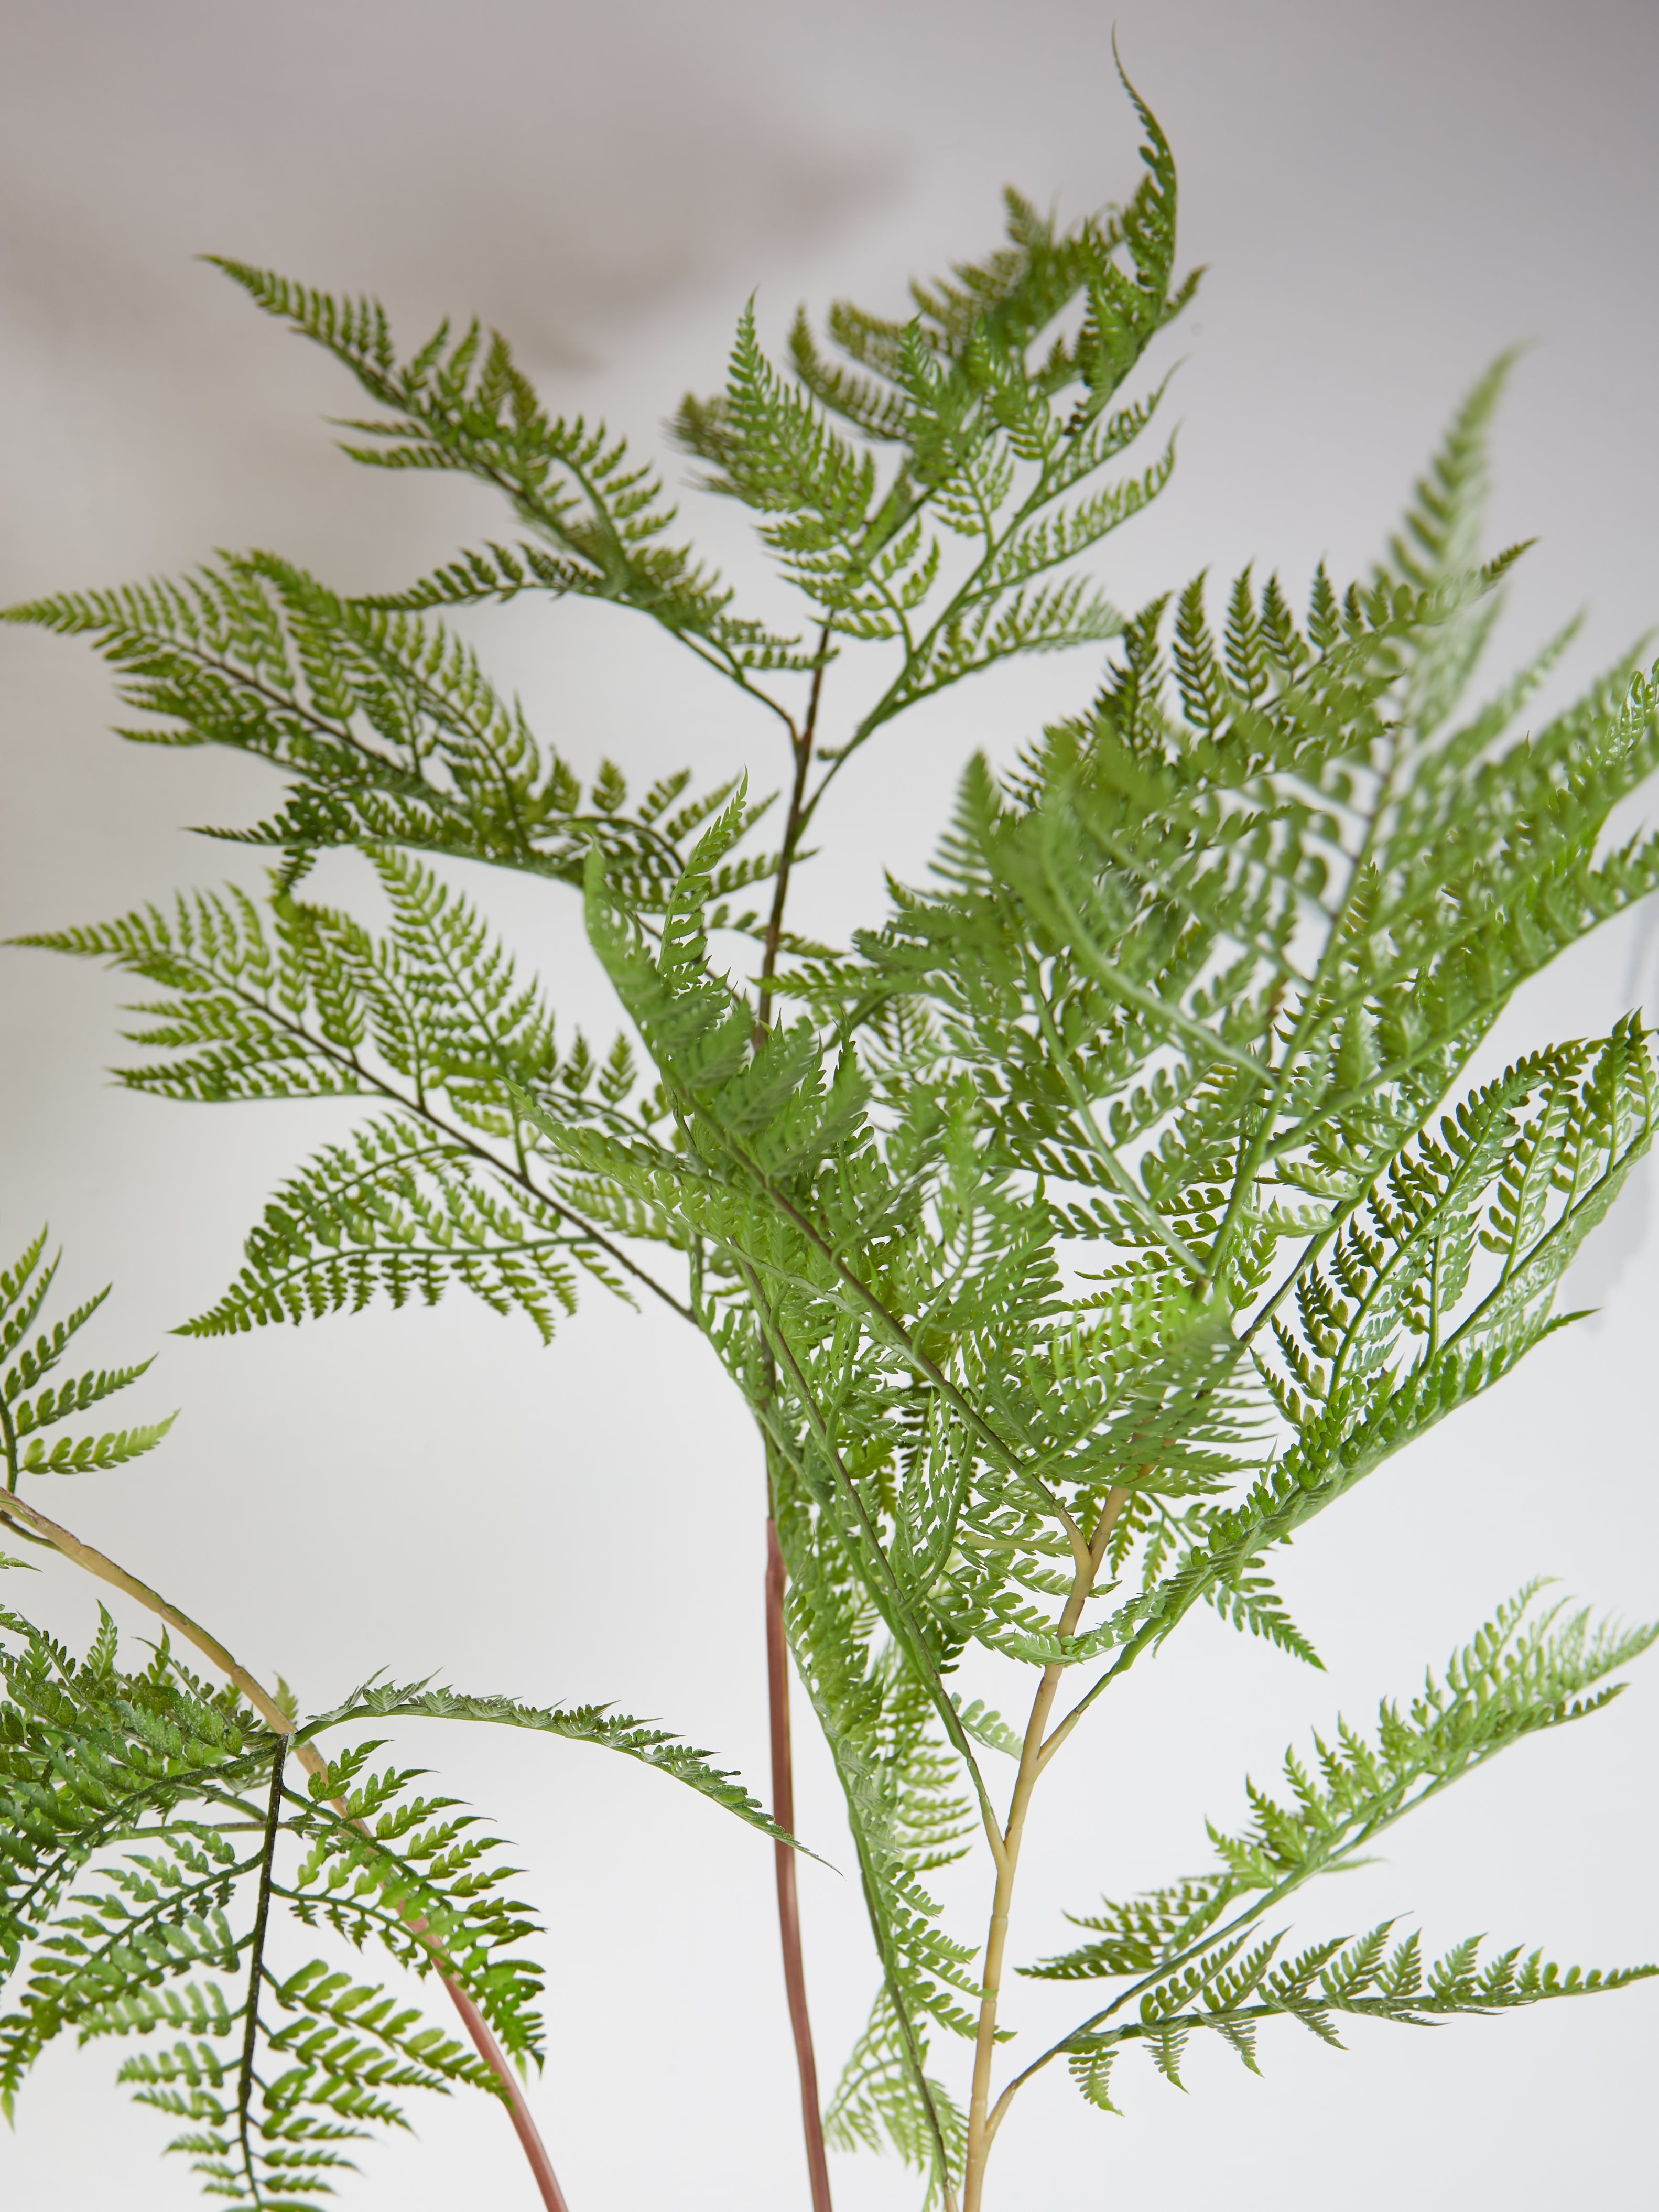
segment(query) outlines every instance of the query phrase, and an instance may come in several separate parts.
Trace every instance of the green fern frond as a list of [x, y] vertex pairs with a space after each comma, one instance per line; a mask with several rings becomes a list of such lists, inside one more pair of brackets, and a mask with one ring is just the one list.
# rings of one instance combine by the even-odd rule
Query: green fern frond
[[1038, 1979], [1072, 1980], [1153, 1973], [1203, 1948], [1241, 1899], [1252, 1898], [1250, 1918], [1315, 1876], [1351, 1867], [1385, 1830], [1514, 1743], [1603, 1710], [1621, 1691], [1607, 1680], [1659, 1641], [1659, 1625], [1628, 1629], [1555, 1604], [1535, 1610], [1542, 1583], [1533, 1583], [1502, 1607], [1407, 1706], [1384, 1701], [1371, 1740], [1340, 1718], [1328, 1738], [1316, 1736], [1312, 1762], [1285, 1753], [1286, 1802], [1249, 1784], [1251, 1818], [1248, 1827], [1231, 1835], [1212, 1826], [1209, 1837], [1222, 1865], [1212, 1874], [1077, 1920], [1097, 1941], [1022, 1972]]
[[728, 612], [732, 595], [688, 548], [667, 542], [675, 518], [657, 477], [600, 424], [549, 415], [499, 333], [486, 337], [476, 321], [456, 337], [447, 322], [413, 355], [400, 360], [386, 313], [377, 301], [341, 299], [234, 260], [209, 257], [262, 308], [334, 356], [388, 416], [342, 425], [366, 442], [343, 442], [349, 458], [376, 467], [433, 469], [471, 475], [507, 497], [516, 518], [556, 550], [555, 568], [535, 583], [558, 594], [574, 591], [633, 606], [695, 645], [726, 672], [741, 677], [744, 653], [776, 654], [791, 665], [792, 643]]
[[374, 1740], [343, 1748], [303, 1791], [287, 1778], [290, 1745], [366, 1720], [441, 1717], [523, 1727], [614, 1749], [683, 1782], [754, 1827], [788, 1842], [735, 1779], [660, 1729], [594, 1706], [547, 1710], [428, 1687], [371, 1683], [287, 1740], [274, 1739], [233, 1691], [210, 1692], [174, 1661], [165, 1638], [142, 1674], [124, 1671], [108, 1613], [88, 1656], [79, 1660], [18, 1613], [0, 1611], [0, 1977], [14, 2008], [0, 2017], [0, 2107], [9, 2117], [33, 2063], [60, 2034], [141, 2040], [118, 2075], [141, 2102], [186, 2128], [169, 2146], [188, 2156], [209, 2194], [266, 2212], [318, 2212], [343, 2160], [336, 2147], [407, 2124], [402, 2093], [501, 2088], [482, 2058], [380, 1985], [321, 1957], [276, 1972], [266, 1938], [270, 1917], [382, 1951], [421, 1978], [438, 1969], [476, 2004], [510, 2057], [539, 2063], [538, 1970], [517, 1950], [535, 1924], [503, 1891], [500, 1846], [455, 1800], [420, 1792], [418, 1770], [374, 1767]]
[[434, 1303], [447, 1285], [462, 1284], [498, 1310], [523, 1310], [546, 1340], [558, 1310], [574, 1311], [578, 1268], [625, 1296], [628, 1280], [651, 1282], [607, 1233], [661, 1238], [665, 1225], [586, 1178], [579, 1190], [536, 1176], [522, 1099], [559, 1123], [591, 1118], [624, 1131], [639, 1128], [638, 1069], [620, 1040], [601, 1068], [580, 1032], [561, 1057], [551, 1014], [470, 906], [404, 854], [377, 849], [371, 855], [392, 915], [390, 933], [377, 939], [346, 915], [276, 893], [265, 914], [240, 891], [179, 900], [170, 918], [152, 907], [99, 928], [33, 935], [27, 944], [111, 962], [169, 994], [140, 1004], [131, 1039], [171, 1056], [120, 1073], [129, 1087], [192, 1102], [358, 1094], [389, 1109], [283, 1183], [247, 1241], [246, 1267], [223, 1299], [189, 1325], [190, 1333], [213, 1334], [362, 1306], [376, 1295]]
[[[185, 580], [40, 599], [6, 611], [6, 619], [91, 638], [119, 675], [123, 702], [153, 720], [125, 734], [146, 742], [224, 745], [262, 759], [295, 779], [280, 811], [258, 828], [214, 834], [286, 851], [290, 883], [311, 854], [343, 845], [411, 848], [580, 884], [589, 845], [597, 842], [636, 905], [649, 910], [655, 885], [678, 874], [690, 830], [726, 800], [730, 786], [700, 800], [687, 820], [623, 812], [626, 788], [608, 787], [604, 775], [588, 793], [560, 753], [536, 739], [517, 703], [502, 700], [486, 680], [473, 652], [440, 627], [394, 607], [346, 599], [274, 554], [223, 557]], [[743, 881], [760, 880], [768, 871], [757, 861]]]
[[574, 1261], [623, 1296], [627, 1294], [594, 1243], [555, 1209], [497, 1177], [486, 1178], [463, 1147], [438, 1143], [426, 1127], [390, 1115], [367, 1123], [346, 1144], [325, 1147], [301, 1174], [283, 1184], [247, 1238], [246, 1264], [218, 1303], [182, 1326], [185, 1335], [214, 1336], [365, 1307], [379, 1293], [398, 1307], [414, 1297], [434, 1305], [451, 1284], [465, 1287], [498, 1312], [523, 1311], [546, 1342], [554, 1334], [556, 1311], [576, 1310]]
[[121, 1466], [149, 1450], [167, 1435], [177, 1416], [120, 1431], [46, 1441], [45, 1431], [71, 1419], [141, 1378], [152, 1363], [149, 1358], [131, 1367], [89, 1371], [70, 1380], [49, 1383], [70, 1342], [105, 1302], [108, 1286], [28, 1342], [57, 1276], [58, 1257], [44, 1261], [48, 1232], [44, 1227], [10, 1267], [0, 1273], [0, 1452], [3, 1452], [6, 1492], [15, 1492], [21, 1474], [76, 1474]]
[[801, 1848], [781, 1829], [729, 1772], [709, 1766], [706, 1753], [685, 1747], [653, 1724], [597, 1705], [532, 1707], [505, 1697], [471, 1695], [422, 1683], [401, 1686], [376, 1680], [362, 1686], [336, 1709], [308, 1723], [299, 1740], [322, 1729], [357, 1721], [409, 1717], [455, 1719], [530, 1730], [617, 1751], [684, 1784], [772, 1838]]
[[943, 2203], [966, 2148], [966, 2121], [945, 2084], [928, 2077], [925, 2100], [917, 2092], [904, 2040], [895, 2021], [890, 1997], [885, 1989], [878, 1996], [868, 2022], [848, 2057], [823, 2118], [826, 2141], [843, 2152], [892, 2148], [925, 2179], [924, 2212]]
[[1359, 2018], [1426, 2027], [1458, 2016], [1484, 2016], [1553, 1999], [1611, 1991], [1659, 1974], [1659, 1966], [1604, 1970], [1563, 1969], [1517, 1945], [1482, 1964], [1480, 1937], [1469, 1938], [1426, 1968], [1415, 1932], [1388, 1948], [1394, 1923], [1384, 1922], [1359, 1939], [1333, 1939], [1311, 1946], [1291, 1960], [1276, 1962], [1282, 1936], [1270, 1938], [1243, 1955], [1230, 1950], [1221, 1964], [1208, 1961], [1142, 2000], [1141, 2019], [1115, 2027], [1079, 2032], [1065, 2045], [1070, 2072], [1088, 2101], [1111, 2113], [1119, 2110], [1105, 2093], [1113, 2059], [1126, 2047], [1140, 2045], [1164, 2076], [1180, 2087], [1179, 2060], [1193, 2033], [1214, 2033], [1232, 2047], [1250, 2071], [1259, 2073], [1255, 2039], [1262, 2023], [1279, 2017], [1292, 2020], [1334, 2048], [1343, 2048], [1336, 2022]]

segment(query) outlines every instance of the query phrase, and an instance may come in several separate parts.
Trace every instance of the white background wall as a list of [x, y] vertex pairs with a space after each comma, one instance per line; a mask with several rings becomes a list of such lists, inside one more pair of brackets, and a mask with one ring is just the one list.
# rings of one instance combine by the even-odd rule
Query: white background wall
[[[992, 242], [1005, 179], [1073, 211], [1132, 188], [1134, 135], [1110, 67], [1107, 11], [1061, 0], [845, 0], [842, 6], [504, 0], [6, 2], [0, 599], [181, 568], [213, 545], [274, 545], [352, 589], [396, 585], [501, 520], [481, 494], [434, 479], [366, 477], [334, 455], [319, 416], [351, 410], [352, 389], [189, 257], [216, 250], [386, 298], [407, 332], [473, 309], [507, 330], [559, 404], [600, 409], [645, 442], [684, 387], [714, 385], [736, 311], [753, 287], [774, 337], [799, 296], [902, 305], [903, 279]], [[539, 1698], [610, 1697], [666, 1719], [764, 1781], [759, 1465], [746, 1421], [676, 1326], [593, 1304], [544, 1353], [527, 1328], [462, 1303], [205, 1346], [161, 1334], [219, 1291], [272, 1182], [350, 1115], [332, 1107], [185, 1110], [113, 1091], [115, 982], [21, 951], [0, 958], [0, 1241], [8, 1255], [49, 1214], [74, 1288], [116, 1279], [94, 1356], [166, 1346], [144, 1399], [186, 1412], [161, 1455], [43, 1500], [319, 1705], [379, 1665]], [[1494, 542], [1539, 533], [1513, 592], [1510, 652], [1588, 601], [1581, 679], [1659, 613], [1654, 404], [1659, 15], [1634, 2], [1123, 0], [1120, 41], [1182, 164], [1185, 252], [1212, 270], [1179, 339], [1182, 466], [1160, 508], [1105, 549], [1107, 588], [1129, 606], [1202, 566], [1358, 567], [1377, 544], [1457, 395], [1501, 345], [1531, 339], [1500, 434]], [[1018, 1917], [1022, 1955], [1056, 1948], [1060, 1911], [1202, 1865], [1202, 1817], [1228, 1820], [1291, 1735], [1413, 1681], [1534, 1571], [1629, 1614], [1659, 1603], [1651, 1381], [1659, 1271], [1644, 1182], [1580, 1263], [1588, 1321], [1302, 1540], [1286, 1575], [1328, 1680], [1200, 1620], [1056, 1774]], [[404, 1741], [511, 1835], [549, 1933], [550, 2062], [536, 2102], [575, 2212], [804, 2203], [765, 1846], [658, 1778], [588, 1750], [426, 1727]], [[1652, 1989], [1439, 2033], [1358, 2033], [1346, 2058], [1282, 2032], [1254, 2081], [1227, 2057], [1194, 2056], [1188, 2099], [1126, 2067], [1127, 2120], [1101, 2119], [1058, 2078], [1032, 2094], [1003, 2138], [999, 2205], [1229, 2199], [1238, 2208], [1554, 2203], [1565, 2191], [1634, 2203], [1650, 2180], [1650, 2096], [1659, 1997]], [[1659, 1956], [1652, 1864], [1658, 1683], [1651, 1670], [1614, 1712], [1508, 1760], [1401, 1831], [1389, 1861], [1305, 1907], [1310, 1933], [1416, 1912], [1437, 1944], [1480, 1928], [1594, 1963]], [[253, 818], [274, 787], [251, 763], [121, 747], [101, 666], [73, 643], [4, 634], [0, 933], [110, 915], [172, 886], [254, 872], [178, 825]], [[620, 617], [576, 607], [489, 615], [477, 625], [496, 669], [578, 763], [769, 762], [769, 738]], [[829, 931], [872, 915], [883, 866], [920, 871], [966, 752], [1012, 748], [1093, 681], [1083, 657], [958, 691], [843, 787], [799, 919]], [[21, 2212], [190, 2203], [191, 2179], [155, 2158], [160, 2125], [107, 2093], [115, 2053], [60, 2050], [41, 2069], [0, 2152], [0, 2202]], [[488, 2110], [420, 2111], [418, 2142], [380, 2151], [346, 2204], [520, 2208], [532, 2201], [504, 2124]], [[1600, 1030], [1659, 981], [1650, 923], [1593, 941], [1510, 1016], [1505, 1047]], [[809, 1865], [803, 1883], [822, 2063], [831, 2078], [874, 1982], [854, 1882]], [[575, 1013], [600, 1003], [563, 893], [489, 880], [475, 887]], [[803, 1831], [845, 1866], [831, 1784], [803, 1726]], [[897, 2167], [838, 2162], [842, 2212], [912, 2203]], [[26, 1597], [76, 1637], [93, 1619], [90, 1590], [50, 1567]], [[702, 534], [744, 557], [724, 513]]]

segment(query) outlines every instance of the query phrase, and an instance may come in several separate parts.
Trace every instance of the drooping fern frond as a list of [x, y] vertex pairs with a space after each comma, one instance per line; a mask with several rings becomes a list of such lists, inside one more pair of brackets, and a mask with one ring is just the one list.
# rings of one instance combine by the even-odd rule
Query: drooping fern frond
[[939, 1909], [923, 1881], [932, 1871], [963, 1856], [971, 1825], [953, 1759], [933, 1723], [929, 1699], [894, 1644], [877, 1644], [854, 1582], [820, 1535], [817, 1557], [804, 1558], [798, 1534], [793, 1545], [797, 1569], [788, 1613], [790, 1635], [836, 1763], [877, 1936], [883, 1978], [866, 2029], [849, 2056], [823, 2116], [827, 2140], [843, 2149], [892, 2148], [925, 2178], [927, 2206], [945, 2202], [961, 2160], [966, 2124], [948, 2086], [928, 2070], [933, 2034], [968, 2035], [973, 2024], [964, 2002], [978, 1996], [970, 1950], [939, 1927]]
[[966, 2148], [966, 2121], [945, 2083], [925, 2075], [919, 2087], [912, 2039], [898, 2024], [892, 1990], [884, 1982], [866, 2024], [848, 2058], [823, 2123], [830, 2145], [844, 2152], [892, 2150], [925, 2178], [925, 2207], [942, 2202]]
[[542, 542], [478, 556], [400, 599], [412, 607], [510, 595], [526, 586], [600, 598], [639, 609], [741, 683], [749, 670], [807, 666], [792, 641], [730, 611], [732, 594], [690, 549], [667, 542], [676, 517], [654, 473], [601, 424], [549, 415], [499, 332], [486, 336], [475, 321], [457, 337], [446, 322], [413, 355], [400, 360], [385, 309], [373, 299], [343, 300], [232, 259], [210, 257], [263, 309], [334, 356], [387, 415], [342, 425], [367, 442], [344, 444], [349, 457], [371, 466], [468, 473], [505, 494], [518, 520]]
[[479, 1696], [422, 1683], [400, 1686], [377, 1680], [362, 1685], [337, 1708], [307, 1723], [297, 1740], [308, 1741], [319, 1730], [360, 1721], [416, 1717], [458, 1720], [524, 1729], [612, 1750], [673, 1778], [775, 1839], [789, 1840], [731, 1772], [708, 1765], [708, 1753], [685, 1746], [654, 1723], [599, 1705], [534, 1707], [501, 1695]]
[[503, 1895], [500, 1845], [457, 1801], [422, 1792], [420, 1770], [370, 1765], [382, 1743], [369, 1738], [341, 1750], [302, 1786], [292, 1746], [362, 1721], [420, 1716], [512, 1725], [619, 1751], [681, 1782], [770, 1836], [781, 1834], [736, 1779], [658, 1728], [598, 1707], [543, 1708], [428, 1687], [370, 1684], [288, 1737], [274, 1736], [233, 1691], [212, 1692], [178, 1662], [165, 1638], [140, 1673], [123, 1669], [109, 1614], [82, 1660], [9, 1608], [0, 1608], [0, 2107], [9, 2118], [27, 2073], [60, 2034], [139, 2044], [117, 2077], [181, 2130], [169, 2148], [187, 2156], [210, 2196], [267, 2212], [321, 2212], [359, 2144], [381, 2129], [406, 2127], [404, 2092], [501, 2091], [489, 2067], [396, 1992], [332, 1959], [304, 1955], [322, 1932], [354, 1954], [375, 1948], [417, 1978], [440, 1972], [472, 2000], [511, 2059], [540, 2063], [539, 1972], [518, 1949], [536, 1929], [523, 1906]]

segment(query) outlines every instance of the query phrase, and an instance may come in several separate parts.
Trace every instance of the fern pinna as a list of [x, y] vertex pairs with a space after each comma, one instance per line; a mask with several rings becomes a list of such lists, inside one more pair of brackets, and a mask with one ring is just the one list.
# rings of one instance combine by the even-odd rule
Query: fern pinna
[[[741, 501], [804, 611], [799, 635], [771, 631], [684, 544], [657, 477], [603, 426], [550, 415], [499, 337], [446, 326], [404, 356], [382, 311], [224, 262], [256, 304], [332, 353], [374, 402], [345, 449], [368, 465], [461, 471], [504, 493], [520, 536], [471, 550], [406, 590], [347, 599], [267, 553], [227, 558], [182, 581], [38, 600], [11, 617], [93, 638], [117, 669], [144, 742], [226, 744], [268, 759], [289, 781], [268, 820], [224, 834], [277, 854], [264, 902], [230, 890], [26, 941], [116, 963], [146, 984], [126, 1084], [188, 1101], [351, 1093], [373, 1112], [278, 1191], [221, 1300], [186, 1326], [212, 1334], [465, 1286], [550, 1334], [586, 1277], [699, 1329], [755, 1417], [771, 1499], [769, 1604], [835, 1760], [879, 1971], [870, 2023], [820, 2115], [787, 1846], [779, 1846], [780, 1905], [815, 2212], [828, 2212], [830, 2147], [893, 2147], [918, 2169], [927, 2203], [980, 2212], [993, 2144], [1020, 2086], [1060, 2057], [1092, 2105], [1115, 2111], [1115, 2062], [1135, 2044], [1173, 2081], [1194, 2033], [1216, 2033], [1254, 2067], [1261, 2026], [1282, 2015], [1332, 2041], [1350, 2016], [1415, 2024], [1614, 1988], [1648, 1969], [1586, 1972], [1462, 1941], [1434, 1962], [1397, 1926], [1294, 1942], [1275, 1916], [1294, 1893], [1507, 1744], [1599, 1710], [1654, 1632], [1600, 1630], [1523, 1592], [1409, 1706], [1384, 1706], [1374, 1741], [1341, 1721], [1203, 1872], [1080, 1918], [1092, 1941], [1020, 1972], [1116, 1986], [1056, 2043], [1007, 2063], [1010, 1915], [1036, 1785], [1088, 1714], [1199, 1607], [1318, 1664], [1272, 1580], [1273, 1551], [1559, 1328], [1558, 1285], [1654, 1134], [1655, 1056], [1638, 1018], [1472, 1080], [1471, 1064], [1519, 986], [1659, 881], [1659, 839], [1604, 847], [1607, 822], [1659, 759], [1659, 674], [1627, 659], [1536, 729], [1516, 725], [1572, 633], [1567, 629], [1484, 702], [1468, 694], [1518, 549], [1483, 559], [1477, 538], [1502, 362], [1470, 393], [1377, 567], [1351, 583], [1317, 573], [1304, 601], [1253, 571], [1119, 615], [1074, 564], [1160, 492], [1173, 449], [1102, 481], [1155, 421], [1164, 386], [1123, 390], [1194, 288], [1176, 274], [1176, 168], [1158, 125], [1133, 94], [1146, 173], [1127, 204], [1062, 230], [1012, 193], [1006, 245], [915, 292], [905, 319], [833, 308], [825, 345], [801, 317], [780, 366], [744, 314], [723, 390], [675, 417], [705, 489]], [[633, 608], [754, 705], [787, 745], [782, 803], [676, 775], [637, 800], [610, 763], [586, 790], [442, 626], [442, 610], [533, 594]], [[969, 769], [933, 877], [839, 948], [793, 933], [787, 897], [825, 790], [909, 707], [1010, 656], [1109, 642], [1095, 696], [1004, 765]], [[559, 1035], [542, 994], [440, 872], [463, 857], [573, 885], [629, 1029], [608, 1052]], [[391, 909], [382, 933], [303, 896], [314, 857], [344, 845], [366, 857]], [[931, 1875], [981, 1847], [991, 1896], [985, 1936], [944, 1926]], [[1011, 1723], [968, 1693], [980, 1653], [1028, 1672], [1024, 1716]], [[774, 1670], [775, 1810], [790, 1803], [782, 1670]], [[829, 724], [853, 653], [868, 657], [860, 712]]]

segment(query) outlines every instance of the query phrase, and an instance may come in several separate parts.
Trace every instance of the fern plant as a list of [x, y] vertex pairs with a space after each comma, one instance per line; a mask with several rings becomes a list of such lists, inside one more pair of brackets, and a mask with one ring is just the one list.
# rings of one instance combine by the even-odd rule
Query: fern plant
[[[1078, 1916], [1085, 1942], [1014, 1970], [1007, 1948], [1024, 1845], [1048, 1766], [1199, 1606], [1317, 1666], [1271, 1574], [1275, 1550], [1562, 1326], [1561, 1279], [1654, 1135], [1656, 1061], [1639, 1017], [1472, 1080], [1471, 1065], [1520, 985], [1659, 882], [1659, 838], [1607, 846], [1607, 820], [1659, 760], [1659, 674], [1631, 655], [1538, 728], [1517, 726], [1573, 635], [1568, 627], [1487, 697], [1469, 696], [1515, 560], [1480, 551], [1487, 437], [1507, 362], [1468, 395], [1376, 568], [1305, 595], [1246, 570], [1214, 605], [1206, 578], [1123, 617], [1076, 564], [1162, 490], [1174, 449], [1125, 460], [1156, 422], [1164, 382], [1128, 388], [1197, 281], [1176, 273], [1175, 162], [1134, 91], [1146, 174], [1127, 204], [1063, 228], [1011, 192], [1005, 244], [915, 292], [902, 319], [835, 307], [823, 338], [799, 317], [777, 362], [745, 312], [720, 393], [684, 402], [672, 427], [706, 491], [741, 502], [802, 611], [798, 635], [765, 625], [680, 538], [659, 476], [604, 425], [550, 414], [500, 337], [447, 325], [406, 354], [381, 309], [222, 261], [258, 307], [332, 354], [377, 411], [348, 424], [346, 452], [368, 466], [459, 471], [503, 494], [516, 528], [402, 591], [350, 599], [267, 552], [224, 557], [184, 580], [38, 599], [9, 617], [91, 639], [117, 670], [139, 741], [250, 751], [288, 779], [266, 821], [216, 833], [273, 853], [266, 896], [209, 892], [24, 942], [114, 964], [143, 985], [126, 1085], [184, 1101], [357, 1096], [366, 1117], [276, 1191], [221, 1298], [185, 1328], [210, 1336], [465, 1288], [550, 1337], [586, 1279], [701, 1333], [755, 1419], [769, 1497], [768, 1598], [780, 1919], [814, 2212], [830, 2206], [826, 2147], [896, 2149], [931, 2205], [980, 2212], [997, 2135], [1023, 2085], [1061, 2058], [1088, 2102], [1115, 2112], [1120, 2053], [1137, 2045], [1172, 2081], [1194, 2034], [1219, 2035], [1253, 2068], [1262, 2025], [1291, 2019], [1332, 2043], [1352, 2017], [1420, 2024], [1613, 1989], [1654, 1970], [1579, 1971], [1468, 1938], [1434, 1960], [1401, 1927], [1291, 1939], [1280, 1907], [1504, 1747], [1600, 1711], [1652, 1638], [1520, 1594], [1371, 1735], [1339, 1719], [1185, 1878]], [[609, 761], [586, 787], [443, 624], [444, 611], [522, 597], [601, 599], [653, 622], [783, 741], [781, 793], [668, 777], [638, 798]], [[1106, 644], [1105, 675], [1079, 713], [964, 775], [933, 877], [838, 947], [793, 931], [788, 898], [830, 787], [900, 714], [1002, 659]], [[871, 2020], [826, 2103], [817, 2088], [790, 1847], [789, 1662], [832, 1753], [876, 1954]], [[544, 995], [442, 872], [459, 857], [571, 887], [628, 1025], [609, 1050], [559, 1034]], [[284, 1794], [281, 1745], [224, 1710], [238, 1808], [266, 1777], [264, 1899], [275, 1836], [337, 1836], [357, 1883], [433, 1915], [420, 1871], [369, 1862], [313, 1808], [357, 1774], [330, 1767], [310, 1801]], [[1057, 2042], [1010, 2050], [1014, 1972], [1098, 1988]], [[316, 856], [343, 846], [365, 856], [391, 915], [383, 931], [304, 896]], [[931, 1878], [972, 1850], [985, 1875], [983, 1928], [945, 1926]], [[981, 1653], [1025, 1685], [1012, 1721], [968, 1694]], [[203, 1695], [158, 1660], [143, 1696]]]

